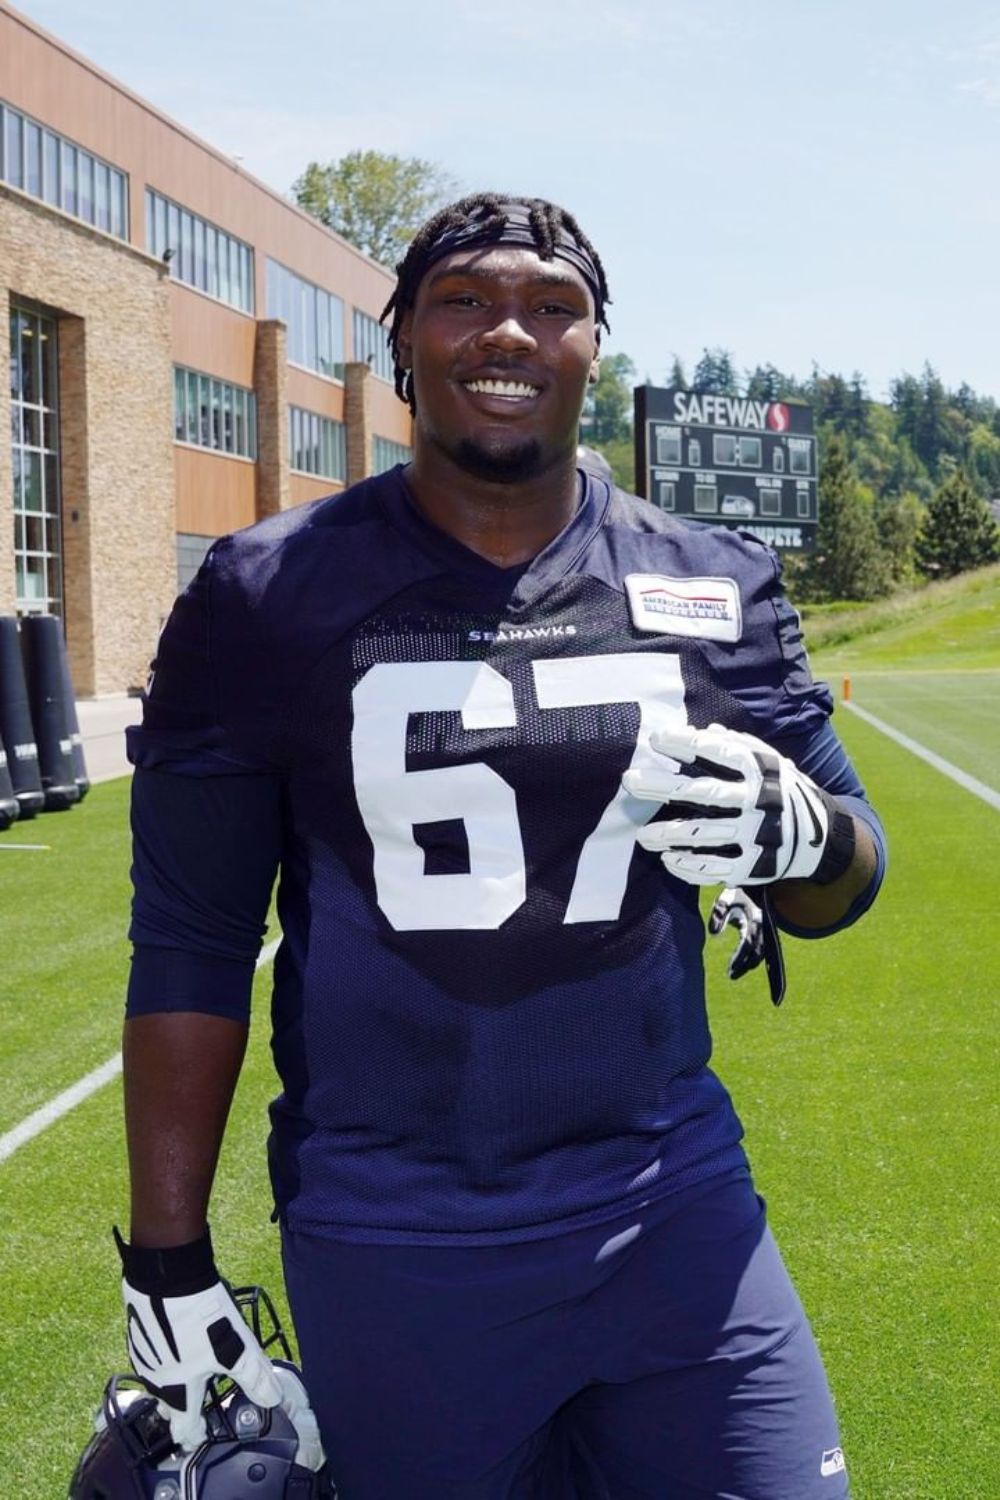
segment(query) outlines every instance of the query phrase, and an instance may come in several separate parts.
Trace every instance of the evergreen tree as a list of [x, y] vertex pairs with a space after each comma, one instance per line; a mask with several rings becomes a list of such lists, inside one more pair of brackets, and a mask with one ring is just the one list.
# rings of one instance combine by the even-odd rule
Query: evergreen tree
[[796, 394], [794, 378], [786, 376], [771, 363], [763, 366], [758, 365], [751, 371], [746, 371], [746, 394], [750, 399], [766, 402], [777, 401]]
[[849, 458], [847, 444], [842, 434], [833, 433], [826, 444], [819, 485], [819, 515], [815, 550], [805, 566], [803, 596], [812, 599], [870, 600], [889, 592], [891, 587], [890, 572], [880, 541], [871, 504], [860, 491]]
[[860, 371], [854, 371], [848, 387], [846, 418], [847, 430], [856, 438], [862, 438], [867, 434], [869, 427], [869, 398], [864, 378]]
[[921, 405], [914, 445], [918, 454], [933, 472], [936, 468], [942, 454], [950, 449], [950, 434], [947, 419], [948, 404], [945, 389], [937, 373], [929, 363], [925, 363], [920, 385]]
[[731, 353], [720, 347], [704, 348], [702, 355], [695, 368], [692, 388], [699, 393], [709, 392], [727, 395], [738, 395], [738, 386], [735, 367]]
[[673, 388], [686, 389], [688, 385], [685, 369], [682, 361], [675, 353], [672, 358], [670, 370], [666, 378], [666, 388]]
[[830, 423], [837, 432], [844, 432], [848, 430], [847, 419], [849, 404], [849, 395], [847, 383], [840, 374], [820, 374], [817, 370], [814, 381], [815, 393], [813, 399], [814, 408], [817, 425], [826, 422]]
[[917, 538], [915, 552], [918, 567], [926, 576], [946, 578], [1000, 559], [1000, 532], [983, 500], [977, 495], [963, 471], [956, 471], [939, 488], [928, 505], [923, 525]]
[[963, 381], [956, 392], [952, 396], [952, 404], [961, 414], [972, 422], [983, 420], [981, 413], [982, 403], [968, 383]]
[[907, 492], [883, 501], [874, 508], [878, 533], [892, 581], [895, 586], [912, 585], [915, 581], [916, 569], [915, 546], [925, 508], [914, 494]]
[[899, 435], [905, 438], [916, 451], [921, 418], [922, 395], [919, 383], [913, 375], [905, 374], [893, 381], [891, 387], [891, 402], [897, 417], [898, 431]]

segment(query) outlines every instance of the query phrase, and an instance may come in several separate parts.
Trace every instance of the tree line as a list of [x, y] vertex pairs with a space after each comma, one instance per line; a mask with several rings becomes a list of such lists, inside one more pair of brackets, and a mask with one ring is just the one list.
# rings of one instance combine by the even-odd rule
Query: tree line
[[[805, 601], [874, 599], [923, 578], [944, 577], [994, 561], [1000, 554], [1000, 535], [989, 505], [1000, 511], [1000, 405], [964, 384], [950, 391], [929, 363], [918, 377], [905, 372], [893, 382], [888, 403], [873, 400], [859, 371], [848, 376], [814, 370], [804, 379], [766, 363], [740, 373], [729, 350], [719, 347], [704, 349], [688, 380], [683, 363], [675, 357], [661, 384], [767, 401], [805, 402], [813, 408], [820, 453], [819, 518], [815, 551], [787, 560], [797, 596]], [[368, 150], [351, 152], [329, 163], [311, 161], [291, 188], [298, 204], [379, 262], [391, 266], [400, 258], [422, 220], [456, 192], [456, 185], [436, 163]], [[626, 353], [606, 354], [586, 414], [586, 440], [606, 455], [620, 485], [635, 489], [632, 418], [636, 366]]]
[[[1000, 509], [1000, 406], [965, 383], [951, 391], [928, 363], [919, 376], [904, 373], [892, 383], [889, 402], [872, 400], [863, 376], [822, 372], [816, 367], [805, 380], [767, 363], [741, 373], [727, 349], [705, 349], [689, 376], [676, 356], [662, 381], [653, 383], [768, 401], [804, 402], [812, 407], [820, 446], [819, 517], [815, 551], [788, 559], [797, 597], [808, 602], [875, 599], [925, 578], [948, 577], [1000, 558], [1000, 533], [990, 508]], [[635, 363], [623, 353], [606, 356], [587, 412], [587, 441], [606, 455], [620, 484], [633, 490], [632, 388], [638, 381]]]

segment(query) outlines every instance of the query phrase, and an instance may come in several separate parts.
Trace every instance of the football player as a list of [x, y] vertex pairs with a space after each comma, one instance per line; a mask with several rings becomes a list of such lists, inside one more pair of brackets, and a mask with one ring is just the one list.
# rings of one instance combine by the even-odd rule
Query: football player
[[830, 724], [831, 694], [811, 677], [774, 553], [747, 534], [685, 524], [622, 492], [575, 457], [580, 409], [598, 368], [609, 295], [602, 261], [572, 216], [549, 202], [483, 193], [443, 209], [412, 240], [387, 311], [398, 393], [414, 414], [413, 462], [218, 541], [165, 627], [141, 727], [132, 733], [135, 947], [125, 1032], [126, 1105], [132, 1188], [131, 1244], [122, 1245], [125, 1299], [152, 1337], [130, 1336], [135, 1362], [185, 1443], [197, 1440], [200, 1387], [223, 1369], [264, 1405], [278, 1397], [227, 1305], [206, 1226], [213, 1172], [246, 1041], [251, 982], [275, 875], [283, 939], [273, 973], [273, 1049], [282, 1089], [271, 1108], [270, 1170], [303, 1369], [335, 1480], [345, 1500], [502, 1500], [506, 1496], [830, 1500], [848, 1493], [843, 1455], [820, 1357], [753, 1188], [737, 1113], [709, 1063], [699, 886], [755, 888], [785, 933], [816, 939], [856, 921], [875, 898], [885, 858], [882, 829]]

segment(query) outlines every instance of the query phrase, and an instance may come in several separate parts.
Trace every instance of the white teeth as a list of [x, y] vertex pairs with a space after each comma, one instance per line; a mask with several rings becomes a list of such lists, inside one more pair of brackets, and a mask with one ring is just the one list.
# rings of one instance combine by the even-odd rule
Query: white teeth
[[519, 381], [504, 381], [492, 379], [477, 379], [466, 383], [468, 389], [477, 393], [518, 399], [533, 398], [539, 394], [539, 388], [527, 383]]

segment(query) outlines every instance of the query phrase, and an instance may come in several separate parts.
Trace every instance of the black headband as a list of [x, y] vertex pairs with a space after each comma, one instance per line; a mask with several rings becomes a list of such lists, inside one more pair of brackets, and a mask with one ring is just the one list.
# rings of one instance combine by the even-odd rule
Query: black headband
[[[497, 244], [516, 245], [540, 252], [531, 224], [527, 208], [519, 202], [503, 202], [498, 211], [503, 217], [502, 222], [477, 219], [445, 231], [428, 251], [424, 270], [456, 251]], [[604, 298], [601, 291], [601, 279], [593, 257], [561, 226], [554, 234], [553, 257], [562, 260], [575, 267], [586, 283], [594, 299], [596, 318], [601, 321], [604, 311]]]

